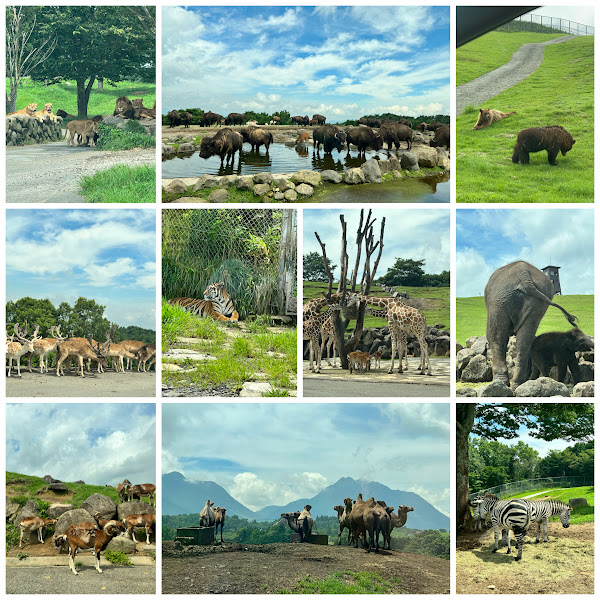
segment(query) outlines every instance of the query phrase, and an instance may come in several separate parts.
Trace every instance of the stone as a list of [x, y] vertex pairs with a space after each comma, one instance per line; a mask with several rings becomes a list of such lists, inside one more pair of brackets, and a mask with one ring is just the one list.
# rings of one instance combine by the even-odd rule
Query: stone
[[178, 179], [174, 179], [163, 185], [163, 190], [168, 193], [178, 194], [183, 193], [188, 189], [184, 182]]
[[300, 170], [292, 175], [291, 180], [296, 184], [307, 184], [313, 187], [320, 185], [322, 178], [321, 173], [309, 170]]
[[413, 152], [404, 151], [400, 156], [401, 168], [410, 171], [419, 170], [419, 159], [417, 155]]
[[193, 186], [192, 191], [195, 192], [199, 190], [204, 189], [213, 188], [219, 186], [219, 178], [215, 176], [206, 174], [199, 177], [195, 185]]
[[264, 382], [245, 382], [242, 386], [239, 397], [262, 397], [272, 390], [271, 384]]
[[100, 517], [104, 519], [112, 519], [116, 513], [116, 504], [111, 498], [103, 494], [94, 493], [82, 503], [81, 508], [93, 515], [99, 514]]
[[352, 185], [361, 184], [365, 183], [365, 176], [363, 170], [360, 168], [350, 168], [345, 171], [345, 175], [344, 180], [346, 184]]
[[253, 192], [255, 196], [264, 196], [270, 192], [271, 188], [269, 183], [256, 183], [253, 189]]
[[492, 381], [492, 369], [491, 365], [483, 355], [479, 354], [474, 356], [463, 370], [461, 374], [461, 381], [466, 382], [481, 382]]
[[254, 186], [253, 176], [240, 176], [237, 185], [237, 189], [244, 190], [252, 190]]
[[291, 181], [285, 178], [276, 178], [274, 181], [275, 186], [277, 187], [279, 191], [283, 193], [291, 189], [292, 190], [296, 188], [295, 184]]
[[117, 514], [118, 520], [123, 520], [127, 516], [134, 514], [153, 514], [156, 512], [155, 507], [147, 503], [140, 501], [130, 501], [119, 504], [117, 508]]
[[284, 200], [293, 202], [297, 200], [298, 195], [296, 191], [292, 189], [288, 189], [284, 194]]
[[55, 533], [62, 534], [72, 525], [76, 525], [85, 521], [96, 523], [96, 522], [92, 515], [86, 510], [81, 508], [68, 511], [60, 515], [58, 521], [55, 525]]
[[106, 547], [106, 550], [116, 551], [120, 551], [126, 554], [134, 554], [136, 550], [136, 542], [132, 539], [130, 539], [124, 536], [117, 536], [113, 537]]
[[477, 395], [476, 389], [471, 387], [461, 387], [456, 389], [456, 396], [459, 397], [476, 397]]
[[375, 159], [370, 159], [361, 165], [361, 169], [363, 170], [365, 177], [365, 183], [382, 183], [382, 176], [381, 171], [379, 165], [379, 161]]
[[297, 185], [295, 190], [297, 194], [309, 197], [313, 195], [314, 191], [313, 187], [309, 185], [304, 183], [299, 183], [301, 184]]
[[227, 202], [229, 198], [227, 190], [221, 188], [212, 191], [209, 195], [207, 199], [209, 203], [223, 203]]
[[505, 385], [502, 381], [497, 380], [493, 380], [489, 385], [483, 386], [477, 389], [477, 397], [514, 397], [513, 393], [509, 387]]
[[481, 354], [487, 357], [488, 342], [486, 336], [481, 336], [472, 344], [470, 348], [472, 349], [475, 354]]
[[196, 149], [195, 144], [191, 142], [184, 142], [179, 145], [177, 149], [177, 153], [193, 153]]
[[566, 385], [547, 377], [541, 377], [535, 380], [529, 380], [518, 386], [515, 390], [514, 395], [517, 397], [555, 397], [553, 396], [569, 397], [570, 395], [569, 391]]
[[46, 511], [48, 518], [54, 518], [58, 519], [61, 515], [68, 511], [73, 510], [73, 504], [66, 504], [54, 503], [49, 506]]
[[594, 397], [594, 381], [586, 381], [584, 382], [580, 382], [574, 386], [573, 390], [572, 397]]
[[262, 172], [254, 175], [253, 178], [254, 183], [259, 184], [268, 184], [272, 183], [274, 179], [272, 173], [268, 172]]
[[343, 179], [341, 174], [333, 170], [328, 169], [321, 172], [321, 177], [323, 182], [337, 184], [342, 183]]

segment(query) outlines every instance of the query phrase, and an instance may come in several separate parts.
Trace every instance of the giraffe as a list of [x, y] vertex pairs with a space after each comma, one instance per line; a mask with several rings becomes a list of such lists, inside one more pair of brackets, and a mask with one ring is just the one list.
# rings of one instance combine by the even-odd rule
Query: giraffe
[[[303, 322], [303, 340], [310, 340], [310, 366], [309, 370], [320, 374], [320, 369], [322, 349], [319, 343], [319, 335], [324, 322], [332, 315], [334, 310], [341, 310], [341, 305], [332, 304], [325, 312], [316, 314]], [[313, 369], [313, 355], [316, 363], [316, 369]]]
[[[406, 369], [408, 372], [408, 360], [407, 339], [407, 335], [405, 331], [400, 331], [390, 328], [391, 337], [397, 336], [396, 343], [396, 347], [398, 348], [399, 358], [399, 373], [403, 373], [402, 362], [403, 355], [405, 356], [406, 364]], [[388, 313], [387, 309], [383, 310], [375, 309], [371, 309], [370, 307], [366, 307], [366, 312], [378, 318], [388, 319]], [[376, 366], [378, 365], [381, 369], [380, 363], [381, 353], [379, 352], [374, 354], [379, 356], [375, 358]], [[394, 345], [393, 340], [391, 345]]]
[[[416, 336], [419, 342], [421, 350], [421, 374], [424, 374], [425, 368], [427, 366], [428, 375], [432, 376], [427, 343], [425, 338], [426, 332], [426, 320], [424, 315], [420, 311], [413, 307], [404, 304], [401, 300], [394, 298], [372, 297], [356, 294], [352, 295], [360, 301], [374, 305], [387, 311], [387, 317], [388, 325], [392, 334], [392, 355], [389, 373], [393, 372], [397, 341], [401, 339], [400, 335], [408, 333]], [[398, 372], [402, 372], [401, 364]]]

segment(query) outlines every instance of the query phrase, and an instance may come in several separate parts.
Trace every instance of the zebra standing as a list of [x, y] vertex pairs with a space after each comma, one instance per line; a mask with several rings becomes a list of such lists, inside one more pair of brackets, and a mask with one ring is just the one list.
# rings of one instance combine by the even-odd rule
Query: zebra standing
[[540, 533], [543, 524], [543, 541], [548, 542], [547, 530], [549, 518], [553, 516], [558, 515], [564, 529], [570, 527], [570, 519], [572, 507], [560, 501], [551, 499], [549, 500], [535, 500], [529, 501], [532, 507], [532, 513], [531, 520], [537, 522], [537, 528], [536, 543], [539, 543]]
[[[508, 531], [513, 530], [517, 544], [518, 552], [515, 560], [518, 561], [522, 559], [523, 540], [528, 526], [532, 518], [532, 503], [526, 500], [518, 499], [513, 499], [506, 501], [496, 501], [490, 511], [492, 524], [494, 528], [494, 547], [492, 553], [498, 551], [499, 529]], [[511, 553], [510, 540], [510, 534], [509, 532], [507, 554]]]

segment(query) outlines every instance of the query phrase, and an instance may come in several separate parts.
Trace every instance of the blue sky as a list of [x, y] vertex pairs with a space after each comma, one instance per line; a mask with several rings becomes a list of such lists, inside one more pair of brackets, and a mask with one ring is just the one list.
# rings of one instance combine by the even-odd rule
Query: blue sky
[[106, 306], [105, 317], [123, 327], [133, 325], [155, 330], [156, 316], [156, 236], [155, 231], [156, 215], [154, 210], [111, 210], [105, 209], [81, 210], [41, 209], [33, 210], [6, 210], [6, 249], [19, 248], [18, 252], [7, 251], [6, 266], [6, 300], [16, 300], [27, 296], [38, 299], [48, 298], [56, 308], [63, 300], [72, 305], [81, 296]]
[[[379, 240], [380, 226], [382, 217], [386, 218], [383, 252], [375, 278], [385, 275], [398, 258], [420, 260], [425, 259], [424, 269], [425, 273], [436, 274], [450, 269], [450, 217], [448, 209], [373, 209], [372, 214], [376, 219], [374, 230], [375, 238]], [[351, 266], [356, 255], [355, 235], [360, 219], [360, 209], [327, 209], [305, 210], [303, 220], [303, 255], [313, 251], [321, 254], [321, 249], [313, 232], [318, 232], [321, 241], [326, 244], [327, 256], [339, 267], [341, 247], [341, 225], [339, 215], [343, 213], [348, 224], [347, 240]], [[334, 277], [339, 276], [339, 269], [334, 270]]]
[[323, 114], [332, 122], [356, 119], [365, 114], [393, 113], [414, 116], [450, 113], [449, 8], [428, 6], [321, 6], [187, 7], [163, 7], [162, 19], [163, 51], [163, 114], [175, 108], [198, 108], [224, 114], [249, 110], [270, 113], [284, 109], [295, 115]]
[[418, 404], [275, 404], [164, 404], [162, 416], [162, 473], [177, 471], [192, 481], [216, 481], [236, 499], [253, 510], [274, 504], [282, 505], [299, 498], [313, 496], [342, 477], [379, 482], [391, 488], [416, 492], [446, 515], [450, 513], [450, 447], [449, 403]]
[[457, 297], [470, 297], [483, 296], [485, 286], [493, 270], [516, 260], [525, 260], [540, 269], [549, 265], [561, 266], [559, 273], [563, 294], [575, 294], [586, 295], [594, 293], [594, 210], [582, 209], [553, 209], [527, 208], [523, 209], [486, 209], [482, 210], [460, 209], [456, 210], [456, 269]]
[[69, 482], [80, 480], [96, 485], [115, 485], [127, 478], [133, 483], [154, 483], [156, 478], [156, 409], [154, 404], [88, 403], [82, 404], [67, 403], [21, 404], [7, 404], [6, 409], [6, 470], [14, 472], [42, 477], [48, 474], [57, 479]]

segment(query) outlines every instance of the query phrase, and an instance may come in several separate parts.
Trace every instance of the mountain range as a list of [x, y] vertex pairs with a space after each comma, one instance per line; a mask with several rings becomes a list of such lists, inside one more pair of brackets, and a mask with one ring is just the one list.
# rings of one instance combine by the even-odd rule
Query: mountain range
[[170, 472], [162, 476], [163, 495], [163, 514], [172, 515], [199, 513], [208, 498], [217, 505], [227, 507], [227, 515], [233, 515], [250, 520], [267, 521], [279, 519], [281, 513], [301, 510], [306, 504], [310, 504], [313, 517], [322, 515], [327, 516], [336, 516], [333, 506], [343, 503], [343, 499], [347, 497], [355, 499], [360, 492], [365, 500], [372, 496], [377, 500], [384, 500], [387, 505], [395, 507], [404, 504], [414, 507], [414, 512], [409, 513], [407, 527], [414, 529], [450, 529], [450, 519], [416, 493], [390, 489], [386, 486], [377, 482], [357, 481], [349, 477], [343, 477], [311, 498], [301, 498], [283, 506], [271, 505], [257, 511], [253, 511], [234, 499], [223, 487], [212, 481], [194, 482], [187, 480], [180, 472]]

